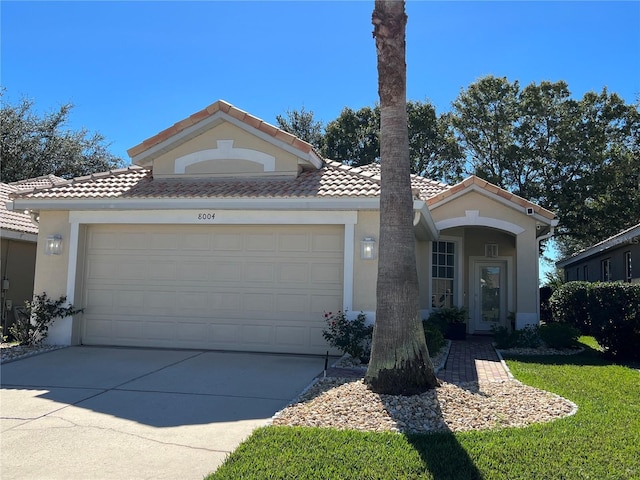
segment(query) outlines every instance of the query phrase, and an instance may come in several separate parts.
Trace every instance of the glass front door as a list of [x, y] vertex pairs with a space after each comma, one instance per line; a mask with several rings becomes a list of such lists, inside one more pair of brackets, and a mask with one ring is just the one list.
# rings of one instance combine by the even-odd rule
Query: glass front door
[[506, 315], [506, 266], [505, 262], [495, 262], [487, 263], [484, 262], [476, 264], [475, 279], [475, 306], [474, 310], [475, 330], [481, 333], [490, 332], [493, 326], [505, 325]]

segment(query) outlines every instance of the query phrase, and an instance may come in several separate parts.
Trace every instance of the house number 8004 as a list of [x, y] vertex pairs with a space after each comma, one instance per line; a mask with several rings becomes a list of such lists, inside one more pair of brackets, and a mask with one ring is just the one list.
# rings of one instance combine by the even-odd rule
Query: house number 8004
[[199, 213], [197, 219], [200, 220], [213, 220], [215, 217], [215, 213]]

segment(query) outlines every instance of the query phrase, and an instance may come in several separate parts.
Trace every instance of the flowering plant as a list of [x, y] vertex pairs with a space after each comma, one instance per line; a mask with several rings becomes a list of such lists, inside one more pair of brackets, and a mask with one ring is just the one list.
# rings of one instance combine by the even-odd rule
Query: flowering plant
[[358, 359], [363, 363], [368, 363], [371, 350], [371, 342], [373, 330], [373, 325], [366, 325], [366, 315], [361, 311], [356, 318], [352, 320], [346, 319], [346, 312], [342, 311], [338, 311], [335, 313], [331, 312], [325, 313], [325, 320], [329, 329], [323, 331], [323, 336], [330, 345], [348, 354], [354, 359]]

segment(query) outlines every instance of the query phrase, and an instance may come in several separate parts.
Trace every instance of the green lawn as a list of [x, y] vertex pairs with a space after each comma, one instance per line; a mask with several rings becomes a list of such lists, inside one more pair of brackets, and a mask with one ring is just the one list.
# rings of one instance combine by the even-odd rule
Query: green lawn
[[233, 453], [210, 479], [489, 479], [614, 479], [627, 480], [640, 479], [640, 372], [632, 368], [616, 365], [601, 357], [592, 339], [582, 338], [587, 347], [585, 352], [575, 356], [521, 357], [506, 360], [512, 372], [523, 383], [556, 393], [575, 402], [580, 407], [576, 415], [557, 421], [525, 428], [451, 434], [403, 435], [388, 433], [367, 433], [314, 428], [268, 427], [259, 429]]

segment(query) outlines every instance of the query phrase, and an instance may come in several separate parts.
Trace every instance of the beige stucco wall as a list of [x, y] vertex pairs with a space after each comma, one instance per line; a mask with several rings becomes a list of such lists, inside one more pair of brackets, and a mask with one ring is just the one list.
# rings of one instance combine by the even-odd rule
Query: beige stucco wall
[[[484, 243], [499, 243], [499, 256], [512, 258], [513, 278], [513, 285], [509, 286], [513, 294], [513, 302], [512, 307], [516, 313], [516, 323], [519, 327], [538, 321], [539, 304], [538, 297], [538, 266], [537, 221], [535, 217], [526, 215], [524, 207], [515, 207], [475, 191], [471, 191], [456, 198], [437, 206], [430, 211], [436, 224], [451, 224], [451, 219], [458, 219], [461, 225], [468, 221], [464, 228], [465, 259], [471, 256], [484, 256]], [[460, 235], [460, 227], [443, 231]], [[465, 278], [469, 278], [469, 262], [465, 260]], [[469, 308], [469, 301], [466, 295], [464, 304]], [[504, 230], [514, 230], [509, 232]]]
[[181, 176], [204, 176], [208, 177], [223, 176], [268, 176], [272, 175], [283, 176], [295, 176], [298, 171], [298, 157], [232, 124], [225, 122], [191, 139], [168, 152], [164, 153], [153, 161], [154, 177], [176, 177], [174, 160], [186, 155], [206, 150], [218, 148], [217, 140], [233, 140], [233, 148], [240, 149], [248, 149], [275, 157], [275, 172], [264, 172], [264, 167], [260, 164], [255, 162], [242, 160], [216, 160], [199, 163], [189, 166]]
[[[354, 259], [353, 290], [353, 311], [357, 313], [361, 311], [366, 312], [375, 312], [376, 308], [376, 292], [378, 265], [379, 231], [379, 211], [359, 211], [357, 223], [354, 229]], [[361, 247], [361, 241], [366, 237], [372, 237], [376, 242], [376, 250], [375, 259], [371, 260], [363, 260], [360, 255]]]
[[[30, 242], [18, 240], [2, 238], [0, 255], [1, 269], [0, 279], [9, 279], [9, 288], [6, 292], [6, 297], [1, 300], [11, 300], [12, 307], [19, 306], [24, 306], [25, 301], [31, 301], [33, 294], [33, 289], [35, 272], [36, 250], [37, 246], [35, 242]], [[9, 325], [14, 321], [12, 309], [7, 311], [7, 325]]]

